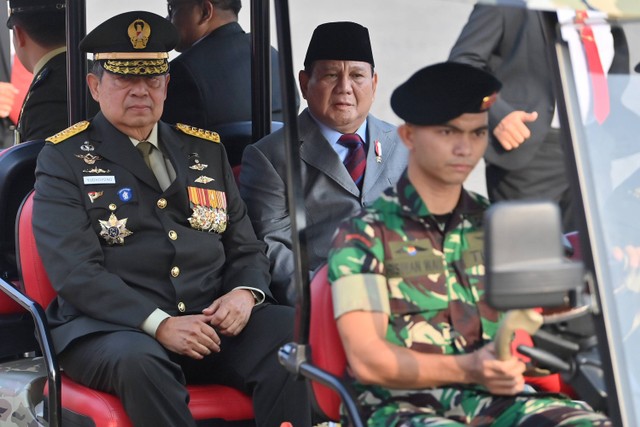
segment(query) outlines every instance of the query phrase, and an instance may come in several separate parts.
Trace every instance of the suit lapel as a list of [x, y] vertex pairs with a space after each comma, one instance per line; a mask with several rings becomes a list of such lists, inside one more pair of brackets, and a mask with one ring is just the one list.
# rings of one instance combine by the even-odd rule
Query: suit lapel
[[[100, 142], [95, 146], [96, 154], [107, 160], [117, 164], [130, 172], [143, 182], [158, 191], [160, 191], [159, 185], [153, 173], [145, 164], [142, 158], [127, 136], [118, 130], [105, 119], [102, 113], [98, 113], [92, 122], [92, 126], [94, 130], [91, 134], [91, 141]], [[102, 134], [102, 139], [97, 136]]]
[[[395, 132], [395, 128], [392, 130], [383, 130], [380, 126], [379, 120], [369, 115], [368, 118], [368, 134], [367, 163], [364, 179], [362, 194], [363, 196], [374, 187], [391, 158], [391, 154], [395, 151], [398, 139], [393, 138], [392, 132]], [[380, 162], [377, 161], [376, 150], [375, 145], [379, 142], [381, 150]]]
[[306, 109], [300, 116], [300, 136], [301, 140], [300, 155], [302, 161], [322, 172], [323, 174], [354, 195], [359, 196], [359, 191], [343, 164], [338, 155], [321, 133], [316, 123], [310, 116]]

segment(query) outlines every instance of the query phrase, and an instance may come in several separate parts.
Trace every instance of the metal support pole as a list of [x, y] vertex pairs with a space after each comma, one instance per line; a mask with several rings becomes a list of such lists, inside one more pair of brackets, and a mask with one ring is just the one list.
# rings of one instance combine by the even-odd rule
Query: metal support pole
[[80, 40], [86, 35], [86, 0], [66, 0], [66, 29], [67, 59], [67, 77], [68, 81], [67, 94], [69, 113], [68, 124], [71, 125], [86, 118], [87, 93], [86, 86], [87, 62], [84, 54], [80, 52], [78, 47]]
[[269, 0], [251, 0], [251, 8], [252, 72], [252, 140], [256, 141], [271, 132], [271, 98], [272, 94], [271, 79], [270, 31], [270, 13]]

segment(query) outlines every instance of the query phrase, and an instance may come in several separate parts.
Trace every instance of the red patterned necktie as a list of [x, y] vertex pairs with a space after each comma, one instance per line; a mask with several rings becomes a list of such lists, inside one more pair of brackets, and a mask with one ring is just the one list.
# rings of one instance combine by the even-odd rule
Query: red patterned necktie
[[590, 78], [593, 95], [593, 109], [596, 120], [601, 125], [608, 116], [610, 105], [609, 94], [606, 76], [604, 72], [595, 39], [592, 27], [585, 23], [588, 13], [584, 10], [580, 10], [576, 12], [576, 23], [582, 24], [579, 32], [585, 52]]
[[338, 143], [349, 150], [344, 162], [345, 167], [360, 190], [362, 190], [362, 185], [366, 164], [366, 154], [363, 141], [358, 134], [344, 134], [339, 138]]

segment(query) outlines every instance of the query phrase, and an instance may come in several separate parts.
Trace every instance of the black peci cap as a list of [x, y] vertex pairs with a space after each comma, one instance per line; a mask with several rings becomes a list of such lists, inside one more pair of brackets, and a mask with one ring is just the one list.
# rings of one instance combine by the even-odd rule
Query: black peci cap
[[394, 112], [407, 123], [425, 126], [443, 124], [465, 113], [478, 113], [488, 110], [495, 100], [502, 84], [491, 74], [470, 65], [452, 62], [443, 62], [423, 68], [410, 77], [407, 81], [394, 90], [391, 99], [391, 105]]
[[178, 33], [175, 27], [165, 18], [153, 13], [144, 11], [133, 11], [114, 16], [101, 24], [83, 38], [79, 46], [83, 52], [89, 52], [94, 54], [94, 60], [100, 61], [106, 70], [115, 74], [149, 76], [164, 74], [169, 71], [168, 58], [168, 52], [174, 48], [178, 41]]
[[29, 14], [46, 12], [65, 11], [65, 0], [9, 0], [9, 17], [7, 21], [7, 28], [13, 28], [13, 21], [12, 17], [16, 15]]
[[309, 67], [313, 61], [320, 60], [341, 60], [360, 61], [369, 63], [374, 66], [373, 56], [370, 41], [368, 29], [362, 25], [352, 22], [332, 22], [319, 25], [314, 31], [308, 48], [304, 63], [305, 67]]

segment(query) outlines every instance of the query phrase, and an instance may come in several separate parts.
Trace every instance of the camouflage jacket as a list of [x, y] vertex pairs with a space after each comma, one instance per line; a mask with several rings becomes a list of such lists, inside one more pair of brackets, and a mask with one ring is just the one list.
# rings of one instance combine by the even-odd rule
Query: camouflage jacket
[[[458, 354], [473, 351], [492, 339], [497, 329], [500, 315], [486, 304], [484, 299], [483, 214], [489, 203], [483, 197], [463, 190], [459, 201], [443, 231], [410, 182], [405, 172], [396, 185], [386, 190], [373, 205], [342, 225], [339, 229], [329, 256], [329, 278], [331, 282], [336, 318], [347, 312], [357, 310], [380, 311], [390, 315], [386, 338], [392, 343], [425, 353]], [[385, 390], [379, 387], [357, 387], [366, 398], [365, 404], [376, 404], [393, 394], [395, 399], [404, 393], [414, 395], [420, 390]]]

